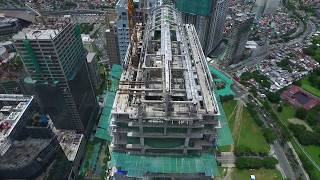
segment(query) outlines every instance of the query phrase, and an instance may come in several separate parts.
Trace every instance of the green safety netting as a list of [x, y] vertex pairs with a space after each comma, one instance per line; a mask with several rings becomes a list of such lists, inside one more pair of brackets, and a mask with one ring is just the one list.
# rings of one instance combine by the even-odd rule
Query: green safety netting
[[178, 10], [184, 12], [192, 14], [206, 16], [210, 15], [212, 8], [212, 0], [177, 0], [176, 2], [175, 0], [175, 5]]
[[85, 175], [88, 170], [89, 169], [93, 170], [96, 167], [99, 154], [100, 149], [101, 147], [101, 143], [97, 143], [95, 144], [94, 145], [92, 151], [90, 155], [87, 155], [85, 161], [87, 162], [82, 163], [80, 170], [80, 174]]
[[109, 133], [108, 129], [98, 128], [97, 128], [95, 136], [96, 137], [107, 141], [111, 141], [112, 139], [111, 135]]
[[217, 77], [219, 78], [214, 80], [218, 82], [224, 82], [225, 84], [225, 88], [217, 90], [215, 91], [221, 96], [225, 96], [232, 95], [234, 96], [235, 94], [231, 88], [231, 87], [233, 83], [232, 79], [229, 78], [221, 72], [212, 66], [209, 66], [209, 69], [212, 74]]
[[119, 79], [121, 75], [122, 71], [122, 69], [121, 65], [115, 64], [114, 64], [111, 69], [111, 76], [114, 78]]
[[109, 128], [110, 116], [114, 100], [115, 96], [115, 93], [113, 92], [106, 91], [104, 97], [104, 106], [102, 114], [101, 113], [100, 119], [98, 123], [98, 128], [97, 128], [95, 136], [102, 139], [110, 141], [111, 139]]
[[121, 65], [116, 64], [112, 66], [111, 71], [111, 75], [108, 80], [111, 80], [111, 86], [108, 91], [104, 91], [104, 107], [98, 123], [98, 128], [97, 128], [95, 136], [98, 138], [110, 141], [112, 140], [111, 134], [109, 131], [109, 125], [111, 112], [117, 89], [118, 89], [119, 79], [121, 75], [122, 71]]
[[96, 143], [98, 144], [94, 144], [93, 150], [91, 155], [90, 164], [91, 168], [94, 168], [95, 167], [97, 162], [100, 149], [101, 143]]
[[108, 87], [109, 91], [114, 92], [116, 92], [118, 89], [119, 84], [119, 80], [115, 78], [109, 77], [109, 79], [111, 82], [111, 84], [109, 88]]
[[218, 102], [218, 106], [220, 111], [220, 116], [218, 118], [222, 127], [218, 129], [218, 143], [217, 141], [218, 146], [224, 146], [233, 144], [233, 140], [232, 135], [230, 129], [228, 125], [227, 118], [223, 109], [222, 103], [221, 103], [219, 95], [215, 94], [217, 95], [215, 95]]
[[118, 65], [116, 64], [112, 66], [111, 71], [111, 75], [109, 77], [110, 82], [111, 80], [111, 86], [107, 89], [112, 92], [116, 92], [118, 88], [119, 84], [119, 80], [122, 72], [122, 68], [121, 65]]
[[224, 146], [233, 144], [233, 140], [231, 132], [228, 125], [227, 118], [223, 109], [223, 108], [222, 104], [220, 100], [220, 96], [235, 95], [235, 94], [231, 88], [231, 87], [233, 83], [232, 79], [229, 78], [221, 72], [215, 68], [211, 66], [209, 66], [209, 69], [212, 74], [216, 77], [218, 77], [218, 79], [214, 79], [215, 82], [221, 82], [225, 83], [225, 88], [218, 90], [214, 90], [213, 94], [214, 94], [217, 100], [218, 106], [220, 111], [220, 115], [218, 118], [222, 127], [218, 129], [218, 146]]
[[200, 156], [150, 156], [136, 155], [124, 153], [116, 152], [112, 152], [111, 165], [116, 167], [122, 171], [126, 171], [129, 177], [143, 177], [147, 173], [192, 173], [203, 173], [207, 176], [215, 176], [219, 174], [215, 157], [210, 154], [203, 154]]

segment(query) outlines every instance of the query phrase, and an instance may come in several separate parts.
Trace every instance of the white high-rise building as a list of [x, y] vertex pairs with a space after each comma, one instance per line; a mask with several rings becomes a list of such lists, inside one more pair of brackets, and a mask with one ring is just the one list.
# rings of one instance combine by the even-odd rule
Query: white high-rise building
[[[116, 25], [117, 27], [118, 45], [120, 59], [120, 63], [122, 63], [125, 57], [128, 47], [130, 41], [129, 38], [129, 31], [128, 10], [128, 6], [127, 4], [128, 0], [119, 0], [116, 5], [117, 18]], [[144, 6], [145, 13], [148, 14], [152, 11], [150, 10], [160, 4], [160, 0], [144, 0], [145, 5]], [[134, 0], [135, 8], [135, 21], [137, 22], [141, 22], [142, 20], [141, 1], [139, 0]]]

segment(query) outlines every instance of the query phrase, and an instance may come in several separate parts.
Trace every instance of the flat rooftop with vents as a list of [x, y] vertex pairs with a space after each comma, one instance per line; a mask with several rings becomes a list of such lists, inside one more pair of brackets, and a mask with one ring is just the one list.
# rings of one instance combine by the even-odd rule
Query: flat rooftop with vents
[[6, 140], [11, 133], [15, 128], [21, 119], [22, 116], [30, 104], [33, 99], [33, 96], [29, 96], [14, 94], [0, 94], [0, 143], [1, 143]]

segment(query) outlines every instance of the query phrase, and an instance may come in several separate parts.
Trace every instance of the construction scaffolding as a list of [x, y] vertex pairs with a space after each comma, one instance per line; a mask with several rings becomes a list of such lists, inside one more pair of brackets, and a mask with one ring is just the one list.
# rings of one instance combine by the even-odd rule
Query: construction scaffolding
[[111, 69], [111, 72], [109, 77], [108, 78], [109, 81], [111, 81], [111, 86], [107, 88], [110, 90], [104, 91], [104, 106], [102, 114], [99, 120], [98, 125], [95, 136], [98, 138], [109, 141], [113, 140], [112, 139], [111, 134], [109, 131], [110, 116], [116, 93], [117, 90], [119, 85], [119, 80], [122, 72], [122, 68], [121, 65], [114, 64]]
[[[213, 80], [199, 41], [194, 25], [183, 25], [180, 13], [170, 6], [162, 6], [155, 9], [145, 25], [137, 23], [135, 27], [137, 40], [135, 45], [130, 45], [124, 63], [124, 69], [118, 82], [118, 76], [121, 68], [113, 67], [111, 73], [111, 78], [120, 85], [108, 91], [116, 91], [110, 119], [106, 118], [110, 111], [109, 106], [105, 107], [102, 122], [97, 126], [105, 132], [97, 135], [108, 139], [112, 138], [110, 146], [112, 157], [111, 167], [113, 167], [111, 174], [124, 172], [131, 177], [153, 176], [158, 173], [162, 174], [183, 176], [188, 173], [198, 177], [210, 177], [218, 174], [214, 153], [218, 142], [219, 130], [221, 126], [219, 105], [216, 98]], [[110, 120], [109, 129], [105, 129], [106, 119]]]
[[175, 0], [176, 4], [176, 7], [179, 11], [192, 14], [206, 16], [210, 15], [212, 10], [212, 6], [213, 0]]
[[111, 137], [110, 135], [109, 128], [110, 116], [114, 99], [115, 98], [115, 94], [114, 92], [106, 91], [104, 95], [104, 108], [99, 120], [98, 125], [95, 136], [102, 139], [109, 141], [111, 141]]

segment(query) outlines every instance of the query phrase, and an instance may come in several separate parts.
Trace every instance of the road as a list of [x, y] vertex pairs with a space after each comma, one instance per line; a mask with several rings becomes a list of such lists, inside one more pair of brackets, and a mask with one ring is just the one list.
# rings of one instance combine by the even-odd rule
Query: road
[[274, 151], [275, 154], [279, 162], [279, 164], [284, 173], [286, 177], [287, 178], [291, 180], [295, 179], [295, 174], [292, 168], [291, 167], [289, 162], [284, 152], [282, 147], [281, 146], [278, 141], [275, 141], [274, 144], [272, 144]]
[[[255, 101], [257, 101], [255, 97], [251, 96], [248, 92], [246, 88], [236, 81], [233, 87], [234, 88], [237, 95], [237, 97], [241, 98], [242, 102], [249, 103], [249, 101], [253, 102], [254, 105], [260, 116], [263, 121], [264, 125], [271, 128], [276, 131], [276, 134], [280, 134], [280, 130], [276, 128], [275, 127], [272, 120], [269, 115], [261, 106], [262, 105]], [[295, 174], [285, 154], [285, 152], [282, 146], [276, 141], [272, 145], [272, 146], [274, 150], [274, 154], [278, 160], [281, 170], [284, 174], [285, 177], [291, 179], [291, 180], [295, 180]], [[220, 69], [219, 70], [230, 77], [230, 75], [226, 72]], [[248, 97], [248, 99], [246, 95], [250, 95]]]
[[[296, 179], [295, 176], [295, 174], [285, 154], [285, 152], [283, 148], [279, 143], [280, 142], [276, 141], [271, 145], [274, 151], [274, 154], [277, 158], [279, 162], [280, 167], [286, 178], [288, 178], [292, 180]], [[276, 134], [280, 133], [280, 130], [276, 128], [275, 127], [272, 120], [267, 112], [260, 106], [255, 101], [251, 101], [253, 105], [254, 104], [257, 111], [260, 116], [260, 118], [263, 122], [265, 126], [274, 130]], [[252, 100], [254, 99], [250, 98], [248, 98]]]

